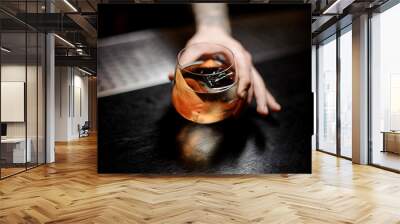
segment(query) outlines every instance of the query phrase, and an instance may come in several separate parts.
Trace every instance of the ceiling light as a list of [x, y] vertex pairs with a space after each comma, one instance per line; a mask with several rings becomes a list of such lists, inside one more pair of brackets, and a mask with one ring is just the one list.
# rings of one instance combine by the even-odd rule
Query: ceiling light
[[324, 11], [322, 14], [327, 14], [332, 12], [330, 12], [335, 6], [336, 8], [337, 4], [342, 0], [337, 0], [326, 9]]
[[78, 10], [67, 0], [63, 0], [65, 4], [67, 4], [74, 12], [78, 12]]
[[94, 75], [93, 74], [85, 70], [78, 67], [77, 66], [78, 70], [79, 70], [84, 73], [90, 76]]
[[76, 51], [78, 55], [84, 55], [83, 49], [79, 48], [77, 48]]
[[10, 53], [12, 51], [4, 47], [1, 47], [1, 49], [0, 47], [1, 51], [3, 51], [7, 53]]
[[1, 50], [7, 53], [10, 53], [12, 51], [4, 47], [1, 47]]
[[355, 1], [356, 0], [335, 0], [330, 6], [324, 10], [322, 14], [342, 14], [344, 9], [345, 9]]
[[73, 48], [75, 48], [75, 45], [74, 45], [70, 42], [60, 36], [56, 34], [53, 35], [68, 45]]

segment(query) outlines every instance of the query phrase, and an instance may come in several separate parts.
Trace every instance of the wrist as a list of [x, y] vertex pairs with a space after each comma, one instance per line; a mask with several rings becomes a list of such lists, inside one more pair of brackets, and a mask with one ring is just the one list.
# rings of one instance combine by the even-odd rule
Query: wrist
[[229, 35], [230, 33], [230, 29], [225, 27], [216, 25], [211, 25], [205, 24], [203, 25], [201, 24], [197, 26], [197, 32], [200, 33], [209, 33], [225, 35]]

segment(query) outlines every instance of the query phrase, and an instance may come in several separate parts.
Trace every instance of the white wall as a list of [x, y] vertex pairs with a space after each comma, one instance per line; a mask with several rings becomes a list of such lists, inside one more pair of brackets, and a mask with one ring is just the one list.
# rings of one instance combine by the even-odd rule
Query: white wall
[[69, 97], [68, 92], [69, 94], [70, 76], [70, 69], [67, 67], [56, 67], [55, 70], [55, 141], [69, 141], [69, 122], [68, 124], [69, 118]]
[[78, 125], [82, 126], [86, 120], [87, 122], [88, 120], [88, 80], [87, 76], [82, 76], [82, 73], [75, 69], [74, 71], [73, 92], [74, 96], [71, 96], [74, 101], [75, 102], [71, 102], [71, 105], [74, 105], [72, 109], [71, 130], [71, 134], [72, 138], [78, 138], [79, 136], [78, 129]]
[[[2, 65], [1, 68], [1, 81], [18, 81], [25, 82], [26, 69], [25, 65], [19, 65], [15, 64], [13, 65]], [[10, 137], [25, 137], [25, 123], [23, 122], [13, 122], [11, 123], [7, 123], [7, 136]], [[1, 110], [5, 110], [7, 108], [1, 108]]]
[[[12, 65], [8, 65], [2, 65], [1, 68], [1, 81], [20, 81], [25, 82], [26, 68], [24, 63], [24, 65], [20, 65], [16, 64]], [[25, 137], [25, 122], [10, 122], [12, 123], [7, 123], [7, 137]], [[5, 110], [7, 108], [1, 108], [1, 110]]]
[[[1, 122], [24, 122], [25, 120], [24, 116], [25, 100], [25, 82], [7, 82], [1, 81], [1, 108], [5, 108], [1, 110]], [[36, 104], [35, 106], [34, 108], [36, 108]]]
[[[36, 67], [30, 66], [25, 67], [25, 65], [11, 64], [6, 65], [1, 65], [1, 81], [11, 81], [26, 82], [25, 78], [27, 70], [27, 73], [30, 85], [36, 85], [36, 81], [33, 83], [31, 83], [33, 78], [29, 77], [33, 73], [36, 77]], [[7, 122], [7, 137], [25, 137], [25, 122]], [[36, 99], [36, 89], [28, 88], [27, 97], [32, 97]], [[28, 122], [36, 121], [36, 114], [27, 113]], [[28, 128], [33, 127], [33, 124], [28, 124]], [[28, 103], [32, 102], [32, 99], [27, 99]], [[36, 108], [36, 104], [30, 106], [33, 106]], [[6, 110], [6, 108], [1, 108], [2, 110]], [[28, 129], [28, 138], [30, 133]], [[30, 115], [34, 115], [33, 117]], [[36, 125], [35, 128], [36, 130]]]
[[[45, 145], [44, 138], [45, 132], [44, 128], [45, 124], [44, 111], [44, 102], [45, 98], [44, 93], [44, 76], [41, 66], [37, 67], [31, 65], [25, 66], [25, 64], [3, 64], [1, 67], [1, 82], [13, 81], [24, 82], [26, 86], [26, 107], [24, 103], [21, 113], [26, 113], [26, 120], [22, 122], [7, 122], [7, 137], [12, 138], [24, 138], [25, 134], [30, 141], [31, 154], [33, 163], [38, 158], [40, 163], [44, 162]], [[1, 107], [1, 111], [10, 110], [10, 108]], [[38, 152], [40, 156], [36, 156]], [[2, 98], [7, 97], [3, 95]], [[14, 111], [8, 111], [12, 113]]]
[[[77, 113], [76, 112], [76, 117], [77, 119], [75, 125], [74, 123], [74, 127], [77, 127], [78, 123], [82, 126], [85, 122], [89, 120], [89, 100], [88, 81], [88, 76], [85, 76], [84, 73], [78, 71], [78, 75], [75, 75], [75, 86], [80, 87], [81, 89], [81, 104], [82, 110], [81, 114]], [[75, 128], [76, 132], [77, 133], [73, 136], [79, 137], [78, 135], [77, 128]]]
[[[79, 138], [78, 125], [83, 125], [85, 121], [88, 121], [88, 78], [81, 72], [75, 68], [69, 67], [56, 67], [56, 74], [55, 107], [55, 116], [56, 124], [55, 141], [67, 141]], [[81, 113], [80, 110], [79, 106], [81, 106]]]

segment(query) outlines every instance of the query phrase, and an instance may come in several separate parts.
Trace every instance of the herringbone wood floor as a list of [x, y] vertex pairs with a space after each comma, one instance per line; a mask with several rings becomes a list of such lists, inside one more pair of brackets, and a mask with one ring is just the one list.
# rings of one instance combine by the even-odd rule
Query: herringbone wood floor
[[173, 223], [382, 223], [400, 223], [400, 175], [368, 166], [352, 165], [351, 162], [318, 152], [313, 152], [313, 175], [279, 175], [220, 177], [172, 177], [121, 175], [99, 175], [96, 171], [96, 137], [90, 137], [66, 144], [57, 144], [56, 151], [57, 163], [40, 167], [7, 179], [0, 181], [0, 223]]

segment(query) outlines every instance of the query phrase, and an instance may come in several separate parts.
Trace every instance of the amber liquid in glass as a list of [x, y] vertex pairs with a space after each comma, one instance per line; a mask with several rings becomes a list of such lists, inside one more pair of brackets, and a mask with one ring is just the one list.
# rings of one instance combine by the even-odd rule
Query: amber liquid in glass
[[214, 59], [209, 59], [207, 60], [199, 60], [181, 69], [177, 66], [174, 86], [172, 92], [172, 101], [178, 113], [179, 113], [185, 118], [194, 122], [204, 124], [217, 122], [236, 114], [241, 106], [241, 100], [238, 99], [236, 92], [237, 88], [236, 75], [234, 70], [222, 62]]

